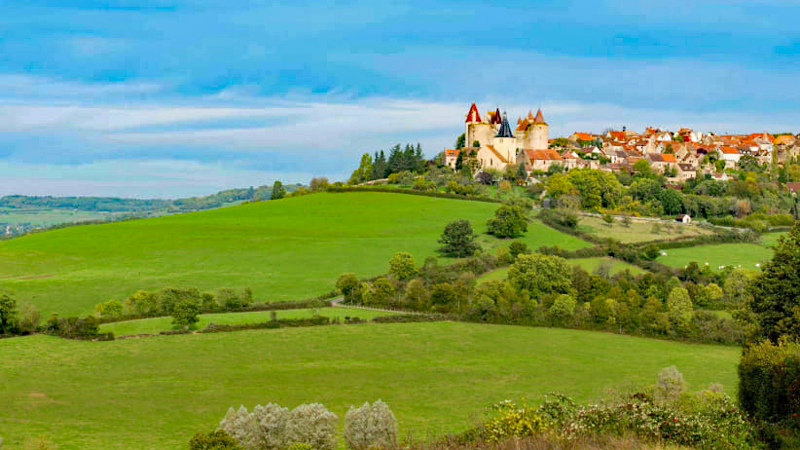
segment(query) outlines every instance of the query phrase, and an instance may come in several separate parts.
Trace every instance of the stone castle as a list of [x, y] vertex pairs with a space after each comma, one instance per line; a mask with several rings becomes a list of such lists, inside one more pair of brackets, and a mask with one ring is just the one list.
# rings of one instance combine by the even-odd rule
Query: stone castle
[[[500, 170], [505, 170], [507, 166], [519, 164], [520, 154], [532, 150], [544, 150], [548, 148], [548, 126], [544, 119], [540, 108], [535, 116], [530, 111], [526, 117], [518, 119], [516, 129], [512, 131], [506, 113], [501, 114], [499, 108], [494, 111], [490, 111], [481, 116], [474, 102], [467, 113], [465, 124], [465, 148], [461, 150], [470, 153], [474, 152], [481, 168], [488, 168]], [[460, 150], [449, 150], [446, 154], [448, 165], [452, 166]]]

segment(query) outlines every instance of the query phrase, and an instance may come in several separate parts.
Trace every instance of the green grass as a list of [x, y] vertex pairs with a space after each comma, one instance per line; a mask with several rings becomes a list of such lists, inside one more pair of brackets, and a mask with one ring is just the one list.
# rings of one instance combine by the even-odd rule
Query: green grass
[[712, 232], [695, 225], [683, 225], [676, 222], [668, 224], [659, 222], [660, 231], [654, 232], [653, 228], [656, 223], [649, 221], [641, 221], [632, 217], [630, 227], [624, 226], [619, 219], [615, 218], [615, 222], [609, 227], [600, 217], [586, 216], [580, 216], [579, 230], [598, 236], [602, 238], [611, 238], [624, 243], [644, 242], [648, 241], [679, 238], [685, 238], [711, 234]]
[[702, 267], [707, 263], [716, 272], [720, 266], [739, 266], [753, 270], [758, 270], [757, 264], [762, 264], [770, 259], [773, 254], [772, 250], [762, 245], [740, 243], [742, 244], [723, 244], [664, 250], [668, 256], [659, 256], [657, 261], [668, 266], [682, 268], [694, 260]]
[[[591, 273], [595, 271], [601, 262], [607, 261], [613, 264], [609, 274], [614, 275], [627, 269], [634, 275], [646, 273], [646, 271], [636, 266], [608, 257], [595, 257], [591, 258], [570, 259], [566, 261], [571, 264], [579, 266]], [[478, 278], [477, 283], [493, 280], [504, 280], [507, 278], [509, 267], [503, 267], [487, 273]]]
[[[278, 319], [311, 318], [315, 313], [332, 319], [337, 317], [341, 322], [347, 317], [356, 317], [369, 320], [375, 317], [395, 314], [390, 312], [375, 311], [356, 308], [334, 307], [327, 308], [286, 310], [274, 311]], [[173, 329], [171, 316], [117, 322], [101, 325], [101, 332], [112, 332], [117, 336], [139, 334], [156, 334], [162, 331]], [[202, 329], [211, 323], [219, 325], [233, 325], [259, 323], [271, 320], [271, 311], [259, 311], [255, 312], [200, 314], [196, 329]]]
[[762, 244], [766, 247], [773, 247], [778, 245], [779, 237], [787, 234], [783, 232], [772, 232], [770, 233], [766, 233], [761, 236], [762, 240]]
[[[438, 237], [447, 223], [458, 218], [469, 219], [478, 233], [485, 232], [485, 222], [499, 205], [490, 203], [383, 193], [345, 193], [341, 194], [318, 194], [179, 215], [118, 223], [75, 227], [22, 237], [0, 243], [0, 288], [21, 301], [32, 301], [46, 315], [54, 311], [66, 315], [90, 312], [95, 304], [112, 298], [123, 299], [138, 289], [153, 290], [171, 286], [195, 286], [202, 290], [251, 287], [257, 300], [268, 301], [308, 298], [331, 290], [338, 275], [344, 272], [354, 272], [361, 276], [374, 276], [388, 271], [388, 261], [396, 251], [409, 251], [421, 265], [426, 257], [436, 255]], [[533, 248], [557, 244], [565, 248], [578, 248], [589, 244], [538, 223], [532, 223], [523, 241]], [[489, 249], [506, 242], [485, 236], [481, 239]]]
[[720, 382], [734, 395], [739, 348], [695, 345], [576, 330], [445, 323], [334, 326], [156, 337], [95, 343], [36, 336], [0, 340], [0, 406], [0, 426], [8, 450], [17, 450], [25, 437], [46, 434], [63, 450], [182, 449], [194, 432], [213, 430], [229, 406], [276, 402], [290, 407], [309, 402], [322, 402], [342, 418], [348, 407], [381, 398], [392, 407], [401, 425], [401, 436], [412, 431], [417, 438], [466, 429], [490, 405], [504, 399], [523, 399], [537, 403], [546, 392], [561, 391], [573, 395], [579, 402], [594, 399], [613, 386], [654, 382], [659, 369], [676, 364], [693, 391], [705, 388], [712, 382]]

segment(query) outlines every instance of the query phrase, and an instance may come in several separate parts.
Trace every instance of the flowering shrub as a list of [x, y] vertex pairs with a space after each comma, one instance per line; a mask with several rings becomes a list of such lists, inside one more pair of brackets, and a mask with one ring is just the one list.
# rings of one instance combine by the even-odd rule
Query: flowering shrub
[[387, 404], [379, 400], [370, 405], [367, 401], [359, 409], [351, 406], [345, 416], [344, 436], [347, 447], [352, 450], [366, 450], [373, 448], [391, 449], [397, 447], [397, 420]]
[[537, 413], [535, 408], [531, 408], [524, 405], [520, 407], [507, 399], [494, 407], [498, 412], [497, 416], [487, 421], [483, 425], [486, 439], [493, 442], [497, 442], [509, 437], [516, 437], [531, 436], [543, 430], [545, 425], [544, 421]]

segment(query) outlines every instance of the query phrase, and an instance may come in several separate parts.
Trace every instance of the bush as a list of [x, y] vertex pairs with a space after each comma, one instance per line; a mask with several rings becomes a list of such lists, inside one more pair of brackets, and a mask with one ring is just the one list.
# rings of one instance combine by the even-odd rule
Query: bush
[[239, 450], [243, 449], [238, 444], [236, 440], [223, 430], [220, 429], [206, 434], [200, 433], [195, 434], [191, 439], [189, 443], [189, 450]]
[[483, 423], [483, 428], [485, 437], [488, 441], [497, 442], [510, 437], [518, 437], [531, 436], [541, 431], [545, 427], [545, 422], [535, 409], [524, 405], [519, 407], [514, 403], [510, 401], [506, 401], [494, 406], [498, 412], [497, 416]]
[[390, 449], [397, 447], [397, 420], [387, 404], [379, 400], [370, 405], [367, 401], [359, 409], [351, 406], [345, 416], [344, 436], [347, 447], [352, 450], [367, 450], [374, 448]]
[[445, 256], [457, 257], [470, 256], [480, 249], [479, 245], [475, 241], [476, 236], [469, 221], [461, 219], [448, 223], [438, 241], [443, 246], [440, 250]]
[[655, 387], [654, 395], [656, 401], [660, 404], [668, 404], [677, 400], [681, 394], [685, 393], [686, 387], [686, 383], [682, 374], [677, 370], [676, 366], [671, 366], [661, 370], [658, 374], [658, 381]]
[[288, 438], [290, 442], [304, 443], [310, 445], [316, 450], [334, 450], [336, 447], [336, 429], [338, 418], [335, 414], [327, 410], [324, 405], [318, 403], [301, 405], [292, 410], [288, 427]]
[[232, 406], [227, 412], [225, 416], [219, 424], [219, 428], [235, 439], [244, 448], [250, 450], [257, 450], [260, 439], [260, 434], [259, 427], [253, 415], [242, 405], [237, 411]]
[[406, 252], [397, 252], [392, 258], [389, 263], [390, 267], [390, 272], [397, 280], [404, 281], [414, 277], [417, 273], [416, 262], [411, 254]]
[[524, 210], [520, 206], [501, 205], [495, 212], [495, 217], [491, 218], [487, 220], [487, 232], [500, 238], [518, 237], [523, 233], [527, 231], [527, 221]]
[[288, 444], [287, 430], [290, 413], [288, 409], [274, 403], [270, 403], [263, 406], [259, 405], [254, 408], [252, 414], [259, 433], [259, 449], [268, 450], [282, 450]]
[[800, 377], [800, 344], [794, 343], [775, 344], [767, 341], [744, 348], [738, 369], [739, 379], [739, 402], [742, 408], [757, 419], [775, 423], [790, 423], [795, 427], [800, 426]]

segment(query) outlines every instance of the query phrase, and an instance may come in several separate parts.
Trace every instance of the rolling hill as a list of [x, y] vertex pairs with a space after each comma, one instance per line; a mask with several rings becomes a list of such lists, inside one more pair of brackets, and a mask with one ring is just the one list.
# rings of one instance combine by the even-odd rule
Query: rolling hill
[[[193, 286], [203, 290], [213, 290], [224, 287], [253, 289], [256, 300], [263, 301], [289, 300], [311, 297], [331, 290], [338, 275], [344, 272], [354, 272], [361, 276], [372, 276], [387, 272], [389, 259], [396, 251], [409, 251], [421, 264], [425, 257], [436, 255], [437, 240], [446, 223], [459, 218], [470, 219], [477, 232], [485, 232], [485, 222], [498, 205], [489, 203], [384, 193], [324, 193], [185, 214], [125, 222], [74, 227], [30, 235], [0, 243], [0, 290], [10, 294], [20, 301], [31, 301], [46, 314], [55, 312], [65, 315], [88, 313], [96, 303], [113, 298], [121, 300], [139, 289], [153, 290], [171, 286]], [[547, 244], [564, 248], [586, 247], [587, 243], [534, 222], [523, 239], [532, 249]], [[501, 241], [484, 235], [481, 239], [485, 247], [497, 246]]]

